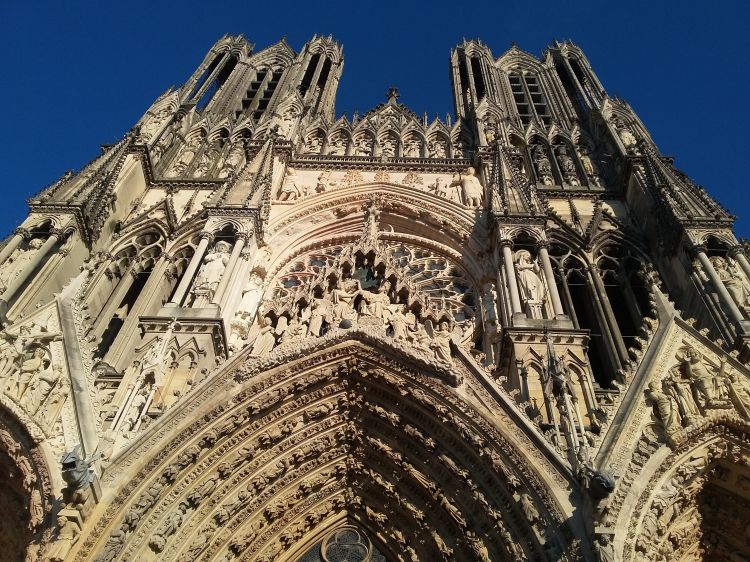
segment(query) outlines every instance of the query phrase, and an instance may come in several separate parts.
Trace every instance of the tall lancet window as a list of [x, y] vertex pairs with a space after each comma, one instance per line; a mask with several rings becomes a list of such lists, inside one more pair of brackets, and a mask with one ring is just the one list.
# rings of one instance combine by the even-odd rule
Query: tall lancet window
[[311, 58], [300, 85], [299, 88], [301, 97], [304, 98], [308, 91], [312, 83], [313, 78], [320, 58], [320, 54], [316, 52]]
[[477, 98], [479, 100], [483, 99], [486, 95], [486, 86], [482, 70], [481, 61], [479, 57], [471, 57], [471, 67]]
[[522, 124], [527, 126], [535, 117], [540, 122], [547, 126], [551, 123], [551, 117], [538, 78], [535, 74], [527, 73], [523, 75], [517, 72], [509, 75], [509, 82], [516, 107]]
[[197, 102], [197, 109], [201, 110], [206, 107], [213, 97], [228, 79], [235, 67], [238, 61], [237, 55], [231, 54], [221, 67], [210, 80], [209, 84], [203, 92]]

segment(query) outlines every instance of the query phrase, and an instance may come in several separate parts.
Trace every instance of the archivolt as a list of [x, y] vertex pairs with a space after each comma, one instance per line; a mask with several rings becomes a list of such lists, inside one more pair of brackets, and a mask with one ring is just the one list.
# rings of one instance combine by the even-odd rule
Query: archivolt
[[[292, 363], [276, 356], [275, 367], [251, 358], [233, 376], [241, 385], [239, 392], [218, 392], [217, 406], [176, 436], [155, 441], [157, 453], [140, 473], [110, 503], [96, 530], [77, 555], [79, 561], [98, 551], [97, 560], [295, 560], [326, 531], [348, 519], [372, 531], [393, 560], [498, 560], [561, 556], [569, 548], [564, 516], [526, 461], [495, 428], [456, 393], [426, 374], [405, 366], [405, 358], [350, 340]], [[113, 529], [105, 539], [102, 530], [109, 523]]]

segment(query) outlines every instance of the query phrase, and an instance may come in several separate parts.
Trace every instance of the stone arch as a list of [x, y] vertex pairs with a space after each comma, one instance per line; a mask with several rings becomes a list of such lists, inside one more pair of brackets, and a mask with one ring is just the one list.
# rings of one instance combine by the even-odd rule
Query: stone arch
[[13, 562], [41, 558], [50, 540], [51, 534], [50, 518], [55, 502], [53, 494], [53, 483], [49, 472], [50, 453], [46, 450], [39, 438], [34, 438], [20, 421], [8, 410], [0, 404], [0, 468], [3, 476], [0, 482], [0, 508], [3, 514], [0, 530], [0, 550], [4, 559]]
[[750, 518], [750, 493], [744, 483], [750, 481], [750, 426], [733, 415], [721, 415], [693, 428], [683, 441], [675, 445], [674, 449], [655, 454], [651, 462], [643, 468], [651, 474], [646, 483], [641, 487], [633, 510], [628, 516], [629, 522], [616, 530], [611, 539], [615, 549], [621, 551], [623, 560], [655, 560], [665, 556], [672, 560], [729, 559], [730, 554], [747, 557], [750, 553], [750, 529], [746, 526]]
[[[147, 454], [139, 473], [128, 469], [133, 459], [121, 458], [102, 477], [110, 484], [128, 474], [126, 485], [110, 498], [92, 535], [83, 543], [77, 559], [116, 560], [136, 559], [265, 560], [296, 560], [319, 535], [318, 528], [330, 528], [348, 519], [376, 534], [395, 560], [488, 560], [555, 557], [566, 559], [571, 550], [565, 518], [537, 472], [501, 427], [423, 368], [399, 356], [388, 345], [359, 332], [300, 349], [294, 356], [278, 353], [269, 359], [235, 358], [190, 397], [213, 400], [201, 419], [187, 419], [184, 408], [173, 410], [182, 420], [164, 418], [159, 425], [180, 423], [177, 431], [152, 430], [127, 454], [133, 458]], [[482, 529], [475, 536], [468, 529]]]

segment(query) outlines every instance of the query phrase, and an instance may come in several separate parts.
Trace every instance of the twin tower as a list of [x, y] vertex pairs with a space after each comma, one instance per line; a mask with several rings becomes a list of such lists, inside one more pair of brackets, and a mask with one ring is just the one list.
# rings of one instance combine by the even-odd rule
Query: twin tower
[[29, 200], [29, 216], [0, 249], [0, 462], [0, 510], [16, 514], [0, 525], [0, 551], [17, 560], [169, 560], [299, 562], [335, 560], [420, 561], [736, 559], [750, 554], [750, 273], [747, 245], [734, 237], [732, 216], [661, 154], [628, 103], [608, 96], [581, 50], [570, 43], [554, 43], [538, 59], [514, 46], [497, 59], [481, 41], [464, 42], [450, 53], [455, 117], [430, 120], [404, 106], [393, 88], [382, 104], [361, 115], [336, 116], [335, 98], [343, 66], [342, 46], [317, 35], [297, 53], [284, 40], [259, 52], [241, 36], [218, 40], [186, 84], [161, 95], [127, 134], [77, 173], [68, 173]]

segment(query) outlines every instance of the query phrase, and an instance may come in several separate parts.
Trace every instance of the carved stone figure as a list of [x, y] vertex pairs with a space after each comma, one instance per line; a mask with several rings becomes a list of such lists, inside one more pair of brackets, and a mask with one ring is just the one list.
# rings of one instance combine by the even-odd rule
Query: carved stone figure
[[743, 275], [733, 267], [729, 260], [718, 256], [711, 258], [711, 262], [719, 278], [739, 308], [746, 314], [750, 314], [750, 284], [744, 280]]
[[4, 290], [9, 285], [18, 277], [23, 273], [27, 265], [34, 256], [37, 251], [43, 246], [44, 242], [41, 238], [33, 238], [28, 243], [27, 248], [16, 248], [0, 267], [0, 290]]
[[574, 161], [568, 153], [568, 150], [566, 146], [561, 144], [557, 146], [556, 151], [558, 161], [561, 171], [566, 182], [571, 185], [576, 186], [580, 185], [580, 183], [576, 167]]
[[633, 134], [618, 117], [613, 118], [613, 123], [616, 129], [622, 143], [626, 150], [630, 151], [634, 151], [637, 144], [637, 139]]
[[546, 299], [546, 288], [541, 279], [539, 266], [528, 250], [519, 250], [515, 255], [516, 264], [515, 264], [522, 301], [527, 305], [528, 311], [532, 318], [542, 318], [541, 307]]
[[217, 175], [221, 179], [229, 177], [232, 174], [236, 172], [244, 157], [244, 146], [242, 142], [236, 142], [232, 146], [227, 155], [222, 166]]
[[63, 515], [57, 517], [58, 534], [57, 539], [53, 544], [47, 558], [51, 562], [64, 562], [68, 554], [78, 539], [80, 534], [80, 528], [77, 522], [70, 520]]
[[554, 181], [551, 164], [546, 151], [541, 145], [535, 145], [532, 151], [532, 156], [538, 177], [542, 184], [547, 185], [554, 185]]
[[484, 193], [484, 189], [475, 174], [474, 167], [468, 167], [463, 173], [458, 175], [458, 177], [454, 176], [450, 186], [460, 186], [463, 204], [470, 207], [481, 207]]
[[659, 389], [659, 385], [652, 381], [648, 386], [646, 393], [647, 397], [653, 401], [657, 415], [664, 426], [666, 433], [670, 434], [676, 431], [680, 428], [678, 414], [671, 399]]
[[273, 327], [271, 318], [262, 318], [262, 327], [257, 337], [256, 338], [251, 351], [251, 355], [261, 357], [269, 354], [276, 344], [276, 337], [274, 334], [274, 327]]
[[594, 541], [594, 549], [598, 557], [598, 562], [614, 562], [615, 560], [614, 546], [612, 544], [608, 535], [602, 535], [598, 540]]
[[337, 135], [331, 140], [328, 145], [328, 154], [338, 156], [342, 156], [346, 153], [347, 143], [347, 139], [341, 135]]
[[249, 277], [247, 283], [243, 289], [242, 298], [237, 309], [237, 314], [246, 317], [254, 317], [257, 311], [263, 295], [263, 280], [257, 272], [252, 272]]
[[184, 175], [188, 167], [192, 162], [202, 143], [202, 137], [198, 135], [191, 137], [183, 146], [174, 160], [171, 166], [165, 175], [170, 178], [178, 177]]
[[304, 143], [303, 152], [307, 154], [319, 154], [321, 150], [322, 146], [322, 140], [317, 134], [313, 134], [308, 136]]
[[702, 416], [693, 396], [691, 381], [683, 377], [679, 367], [675, 367], [670, 370], [667, 380], [671, 395], [674, 397], [678, 405], [681, 417], [684, 423], [689, 425], [694, 423]]
[[[214, 247], [213, 250], [206, 255], [195, 279], [191, 291], [193, 295], [193, 302], [194, 306], [199, 304], [204, 305], [208, 303], [213, 297], [229, 260], [231, 245], [223, 241], [218, 241]], [[203, 300], [198, 298], [203, 296]]]
[[371, 156], [373, 148], [373, 142], [372, 138], [364, 135], [355, 141], [355, 156]]
[[171, 114], [171, 110], [169, 107], [165, 107], [154, 114], [150, 116], [147, 122], [140, 128], [140, 141], [143, 143], [147, 143], [151, 141]]
[[428, 154], [430, 158], [447, 158], [447, 145], [445, 141], [441, 139], [435, 139], [435, 140], [428, 142]]
[[706, 408], [726, 407], [729, 404], [719, 395], [719, 381], [717, 377], [709, 371], [704, 362], [702, 354], [695, 349], [687, 349], [682, 359], [684, 369], [687, 375], [693, 382], [694, 387], [699, 395], [703, 400]]
[[521, 509], [528, 521], [532, 524], [536, 522], [541, 518], [537, 509], [534, 505], [533, 501], [530, 495], [526, 493], [522, 493], [519, 498], [519, 502]]
[[287, 201], [294, 200], [302, 196], [302, 191], [297, 185], [297, 179], [295, 170], [291, 168], [288, 168], [278, 198], [281, 201]]
[[578, 145], [578, 152], [580, 161], [584, 171], [591, 184], [597, 186], [601, 186], [602, 182], [597, 164], [594, 161], [589, 146], [584, 143]]
[[404, 156], [414, 158], [420, 157], [421, 145], [419, 140], [415, 139], [411, 139], [406, 142], [404, 150]]

